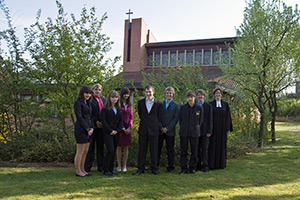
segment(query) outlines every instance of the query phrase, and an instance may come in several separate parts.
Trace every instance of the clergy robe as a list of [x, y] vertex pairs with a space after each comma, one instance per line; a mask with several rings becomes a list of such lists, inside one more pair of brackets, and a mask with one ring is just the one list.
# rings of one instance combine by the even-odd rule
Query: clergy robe
[[212, 169], [223, 169], [226, 167], [227, 147], [227, 131], [233, 131], [232, 126], [232, 122], [230, 110], [228, 103], [221, 101], [221, 107], [216, 107], [216, 100], [209, 102], [212, 106], [213, 112], [213, 130], [211, 138], [210, 136], [208, 156], [209, 158], [209, 168]]

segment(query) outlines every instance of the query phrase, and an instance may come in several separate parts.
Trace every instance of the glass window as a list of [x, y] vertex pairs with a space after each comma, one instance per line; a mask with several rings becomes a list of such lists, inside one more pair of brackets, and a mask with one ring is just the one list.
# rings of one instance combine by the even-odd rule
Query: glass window
[[184, 65], [184, 52], [179, 52], [178, 55], [178, 65]]
[[155, 66], [159, 66], [160, 64], [160, 53], [155, 53], [155, 61], [154, 59], [155, 63]]
[[168, 53], [163, 53], [162, 56], [162, 65], [163, 65], [167, 66], [168, 64]]
[[151, 53], [152, 54], [148, 54], [147, 65], [148, 66], [152, 66], [153, 65], [152, 60], [153, 62], [153, 54]]
[[211, 51], [210, 50], [208, 51], [204, 51], [204, 62], [203, 60], [204, 63], [202, 64], [206, 65], [210, 65], [211, 55]]
[[225, 64], [229, 62], [229, 55], [227, 50], [223, 51], [222, 52], [222, 62]]
[[173, 52], [171, 52], [170, 57], [170, 66], [176, 66], [176, 52], [171, 53]]
[[192, 51], [188, 51], [186, 57], [186, 64], [188, 65], [192, 65], [193, 66], [194, 65], [193, 60], [193, 52]]
[[220, 50], [214, 50], [213, 53], [213, 58], [212, 62], [213, 60], [213, 65], [217, 65], [219, 61], [220, 57], [219, 55], [220, 55], [219, 51], [220, 53]]
[[196, 51], [195, 54], [195, 62], [197, 62], [199, 66], [202, 65], [202, 51]]

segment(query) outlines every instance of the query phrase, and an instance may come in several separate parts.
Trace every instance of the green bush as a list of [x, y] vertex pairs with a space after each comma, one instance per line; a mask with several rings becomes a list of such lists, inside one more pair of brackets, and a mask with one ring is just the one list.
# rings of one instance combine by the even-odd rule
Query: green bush
[[289, 100], [284, 99], [279, 101], [278, 102], [278, 111], [277, 116], [299, 116], [300, 114], [300, 100], [292, 99], [287, 99]]

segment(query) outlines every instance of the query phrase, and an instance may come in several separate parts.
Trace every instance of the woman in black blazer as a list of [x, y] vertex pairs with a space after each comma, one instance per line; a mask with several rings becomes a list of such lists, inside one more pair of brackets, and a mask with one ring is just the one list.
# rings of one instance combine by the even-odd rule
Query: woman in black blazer
[[89, 139], [93, 132], [93, 124], [91, 112], [91, 105], [90, 107], [92, 91], [90, 87], [88, 86], [83, 86], [80, 90], [78, 98], [75, 102], [74, 105], [74, 111], [76, 116], [75, 131], [75, 137], [77, 145], [76, 156], [75, 154], [74, 162], [76, 171], [75, 175], [79, 177], [86, 177], [90, 175], [84, 170], [84, 165], [86, 157], [89, 147]]
[[120, 108], [120, 106], [119, 95], [117, 91], [114, 90], [109, 92], [104, 108], [102, 110], [101, 114], [101, 118], [103, 126], [103, 136], [107, 151], [104, 159], [103, 172], [106, 176], [112, 176], [116, 174], [113, 170], [114, 168], [114, 161], [116, 149], [119, 142], [120, 135], [120, 131], [121, 131], [123, 126], [122, 121], [122, 112]]

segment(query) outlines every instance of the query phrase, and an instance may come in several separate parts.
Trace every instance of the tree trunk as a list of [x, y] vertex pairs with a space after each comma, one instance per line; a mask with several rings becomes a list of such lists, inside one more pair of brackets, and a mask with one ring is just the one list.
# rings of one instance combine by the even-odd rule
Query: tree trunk
[[265, 119], [264, 117], [264, 113], [259, 113], [261, 114], [260, 119], [260, 127], [258, 137], [258, 147], [261, 148], [262, 148], [263, 144], [263, 136]]
[[275, 143], [276, 142], [275, 127], [275, 122], [278, 108], [277, 107], [277, 101], [275, 96], [274, 103], [274, 112], [272, 112], [272, 116], [271, 129], [272, 137], [271, 135], [272, 139], [272, 143]]

